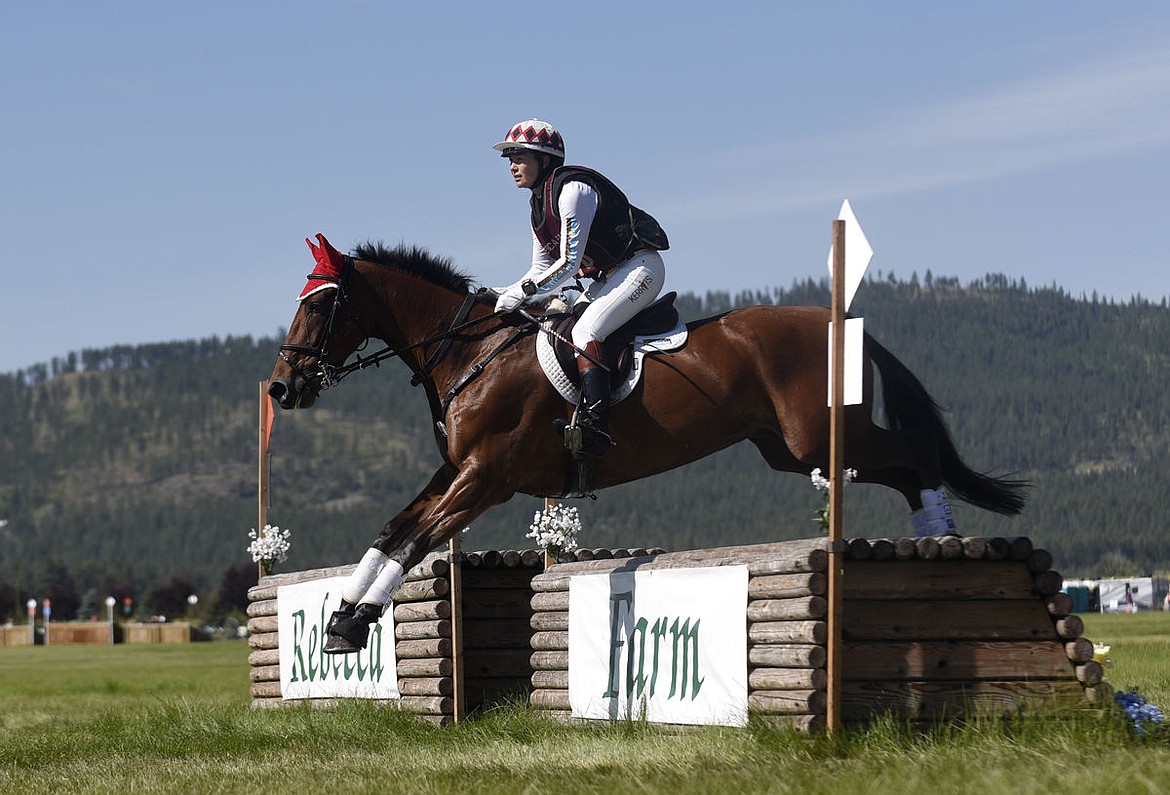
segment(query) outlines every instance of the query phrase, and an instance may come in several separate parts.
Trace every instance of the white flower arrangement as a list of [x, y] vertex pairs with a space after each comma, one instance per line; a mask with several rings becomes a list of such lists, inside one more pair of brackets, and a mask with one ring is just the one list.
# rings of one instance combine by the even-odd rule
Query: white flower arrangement
[[252, 556], [253, 561], [262, 565], [269, 573], [275, 564], [286, 560], [290, 545], [291, 530], [287, 528], [282, 530], [279, 526], [266, 525], [259, 534], [254, 527], [248, 532], [251, 542], [246, 549]]
[[576, 507], [568, 507], [555, 503], [534, 514], [534, 520], [526, 537], [534, 539], [537, 545], [555, 556], [578, 549], [577, 534], [581, 529], [581, 521]]
[[[822, 474], [822, 470], [818, 467], [811, 471], [810, 479], [815, 489], [824, 494], [824, 504], [815, 511], [813, 521], [819, 523], [824, 533], [829, 531], [829, 506], [831, 481]], [[843, 485], [852, 482], [857, 474], [856, 469], [846, 468], [843, 472]]]

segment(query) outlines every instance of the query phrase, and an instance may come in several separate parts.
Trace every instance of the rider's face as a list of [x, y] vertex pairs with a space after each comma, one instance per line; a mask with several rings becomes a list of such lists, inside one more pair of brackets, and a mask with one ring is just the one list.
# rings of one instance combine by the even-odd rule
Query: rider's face
[[542, 162], [542, 157], [539, 153], [529, 150], [523, 150], [509, 155], [510, 167], [510, 172], [518, 188], [533, 188], [540, 174]]

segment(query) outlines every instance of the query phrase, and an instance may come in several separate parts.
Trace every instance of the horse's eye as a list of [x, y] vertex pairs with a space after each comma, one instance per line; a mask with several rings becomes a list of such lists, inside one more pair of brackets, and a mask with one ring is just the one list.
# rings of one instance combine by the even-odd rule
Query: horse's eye
[[320, 302], [314, 301], [307, 304], [307, 312], [310, 314], [323, 314], [324, 310], [323, 306]]

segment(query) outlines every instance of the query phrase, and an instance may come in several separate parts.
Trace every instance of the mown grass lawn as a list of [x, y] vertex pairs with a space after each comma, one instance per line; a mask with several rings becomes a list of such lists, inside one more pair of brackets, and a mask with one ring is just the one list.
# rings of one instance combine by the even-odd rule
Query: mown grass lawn
[[[637, 724], [579, 727], [560, 726], [521, 706], [501, 708], [451, 729], [435, 729], [396, 711], [358, 702], [334, 709], [251, 710], [246, 646], [238, 641], [172, 646], [0, 648], [0, 791], [18, 793], [232, 792], [549, 793], [635, 792], [658, 793], [1001, 793], [1170, 793], [1170, 744], [1164, 735], [1137, 739], [1115, 709], [1088, 709], [1074, 716], [1034, 715], [919, 731], [893, 720], [828, 738], [805, 736], [754, 723], [744, 730], [712, 728], [676, 733]], [[1113, 647], [1107, 680], [1120, 690], [1134, 687], [1157, 704], [1170, 704], [1170, 614], [1155, 613], [1130, 616], [1085, 616], [1087, 637]]]

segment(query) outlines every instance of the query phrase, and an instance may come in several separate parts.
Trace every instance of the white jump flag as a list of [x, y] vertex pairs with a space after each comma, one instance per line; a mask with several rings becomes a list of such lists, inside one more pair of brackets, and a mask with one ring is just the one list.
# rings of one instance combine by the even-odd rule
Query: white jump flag
[[[873, 251], [853, 212], [849, 202], [845, 199], [837, 219], [845, 222], [845, 310], [847, 311], [872, 258]], [[864, 332], [862, 318], [849, 318], [845, 320], [844, 379], [844, 405], [860, 404], [863, 398], [862, 377], [863, 346]], [[833, 347], [832, 323], [830, 323], [828, 337], [828, 378], [827, 405], [832, 405]], [[829, 273], [832, 278], [834, 253], [831, 245], [828, 260]]]

